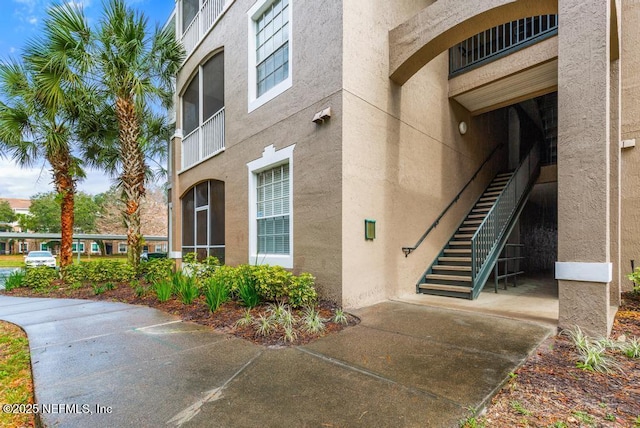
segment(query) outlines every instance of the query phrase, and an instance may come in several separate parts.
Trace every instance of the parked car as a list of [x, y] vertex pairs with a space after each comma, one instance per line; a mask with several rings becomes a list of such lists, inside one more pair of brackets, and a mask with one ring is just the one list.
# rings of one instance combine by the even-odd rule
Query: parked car
[[45, 266], [53, 268], [57, 267], [56, 266], [56, 257], [49, 251], [30, 251], [24, 258], [24, 260], [26, 267], [30, 267]]

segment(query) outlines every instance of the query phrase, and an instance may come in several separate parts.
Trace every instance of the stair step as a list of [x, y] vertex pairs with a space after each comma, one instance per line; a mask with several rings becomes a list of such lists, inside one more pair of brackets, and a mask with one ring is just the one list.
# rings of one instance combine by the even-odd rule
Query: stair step
[[479, 219], [473, 219], [469, 220], [465, 220], [463, 223], [463, 225], [477, 225], [481, 224], [483, 220]]
[[449, 245], [452, 246], [469, 246], [471, 245], [471, 241], [467, 240], [463, 241], [449, 241]]
[[422, 290], [446, 291], [451, 292], [456, 292], [468, 294], [471, 294], [472, 290], [472, 287], [438, 284], [420, 284], [419, 287]]
[[498, 196], [496, 195], [497, 196], [493, 196], [481, 197], [478, 201], [479, 203], [488, 202], [494, 202], [496, 201]]
[[473, 236], [473, 234], [455, 234], [454, 237], [456, 239], [471, 239]]
[[454, 275], [434, 274], [429, 274], [425, 276], [427, 280], [435, 280], [454, 281], [467, 282], [471, 282], [471, 276]]
[[444, 253], [447, 254], [469, 254], [471, 253], [471, 249], [452, 249], [446, 248], [448, 249], [444, 249]]
[[476, 205], [476, 207], [484, 207], [491, 206], [493, 205], [495, 201], [492, 201], [488, 202], [478, 202]]
[[466, 217], [469, 219], [484, 219], [486, 217], [486, 213], [482, 214], [471, 214]]
[[475, 232], [477, 229], [477, 227], [462, 227], [458, 229], [458, 231], [463, 232]]
[[435, 265], [431, 268], [434, 270], [456, 271], [465, 272], [470, 272], [472, 267], [468, 266], [444, 265]]
[[488, 191], [483, 194], [484, 197], [495, 196], [497, 196], [501, 194], [502, 192], [497, 190], [495, 191]]
[[509, 176], [509, 177], [513, 175], [513, 173], [511, 172], [502, 172], [504, 173], [500, 173], [495, 176], [498, 177], [502, 177]]
[[494, 191], [498, 191], [500, 192], [507, 186], [503, 185], [500, 185], [502, 186], [494, 186], [487, 188], [486, 192]]
[[448, 256], [438, 257], [438, 261], [444, 263], [451, 263], [455, 262], [464, 263], [471, 263], [471, 257], [462, 257]]
[[472, 210], [472, 212], [478, 213], [479, 212], [484, 212], [486, 214], [490, 209], [490, 207], [477, 207]]

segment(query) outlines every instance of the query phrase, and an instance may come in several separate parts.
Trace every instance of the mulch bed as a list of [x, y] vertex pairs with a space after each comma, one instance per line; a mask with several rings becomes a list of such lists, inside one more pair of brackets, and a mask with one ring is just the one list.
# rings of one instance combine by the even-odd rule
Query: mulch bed
[[[609, 375], [577, 368], [578, 354], [570, 339], [563, 334], [550, 338], [542, 344], [493, 399], [485, 414], [477, 420], [489, 427], [640, 427], [640, 359], [632, 359], [620, 353], [612, 351], [609, 355], [618, 365], [618, 369]], [[611, 338], [615, 340], [628, 340], [633, 337], [640, 338], [640, 296], [629, 293], [625, 293], [614, 323]]]
[[[204, 297], [200, 296], [191, 305], [186, 305], [176, 298], [172, 298], [164, 302], [159, 302], [155, 294], [150, 291], [141, 296], [137, 295], [132, 287], [126, 284], [118, 284], [114, 290], [107, 290], [97, 296], [92, 288], [87, 286], [75, 289], [59, 284], [43, 293], [29, 288], [18, 288], [8, 291], [2, 291], [3, 294], [12, 296], [72, 298], [120, 302], [137, 305], [145, 305], [179, 317], [183, 320], [211, 327], [218, 331], [236, 336], [264, 346], [292, 346], [306, 344], [320, 337], [338, 332], [347, 327], [358, 324], [360, 320], [353, 315], [346, 313], [347, 324], [337, 323], [332, 321], [337, 305], [329, 301], [321, 300], [316, 307], [320, 315], [325, 321], [325, 327], [323, 331], [316, 333], [312, 333], [300, 328], [296, 329], [296, 337], [292, 340], [285, 340], [284, 330], [279, 327], [266, 336], [258, 334], [255, 326], [251, 325], [238, 328], [235, 323], [245, 315], [247, 308], [235, 301], [230, 301], [222, 304], [213, 314], [205, 304]], [[261, 315], [269, 316], [269, 305], [259, 305], [249, 311], [255, 320]], [[302, 317], [305, 309], [293, 309], [293, 313], [298, 320]], [[142, 286], [146, 285], [141, 281]]]

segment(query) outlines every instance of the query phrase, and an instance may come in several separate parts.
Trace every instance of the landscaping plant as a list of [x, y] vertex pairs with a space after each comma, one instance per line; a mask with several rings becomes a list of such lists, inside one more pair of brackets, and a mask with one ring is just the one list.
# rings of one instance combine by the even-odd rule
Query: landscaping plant
[[163, 302], [167, 301], [171, 297], [173, 290], [173, 283], [170, 279], [165, 279], [160, 281], [155, 284], [155, 289], [158, 301]]
[[211, 312], [215, 312], [220, 306], [222, 304], [229, 300], [230, 296], [230, 286], [223, 280], [225, 279], [214, 276], [205, 281], [204, 290], [205, 302]]
[[188, 305], [192, 303], [199, 295], [199, 289], [197, 285], [194, 277], [185, 275], [181, 272], [176, 272], [172, 277], [173, 287], [177, 296], [179, 297], [183, 304]]
[[11, 272], [6, 279], [5, 284], [5, 289], [8, 290], [13, 290], [11, 289], [22, 287], [25, 276], [25, 272], [22, 268]]
[[26, 269], [26, 272], [22, 282], [23, 286], [36, 289], [41, 290], [45, 289], [51, 286], [52, 281], [58, 278], [58, 272], [54, 269], [48, 267], [42, 266], [35, 267]]

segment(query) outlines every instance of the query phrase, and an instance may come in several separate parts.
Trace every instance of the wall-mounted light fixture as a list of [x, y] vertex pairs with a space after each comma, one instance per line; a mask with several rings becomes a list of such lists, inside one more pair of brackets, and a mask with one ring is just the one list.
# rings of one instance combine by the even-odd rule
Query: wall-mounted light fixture
[[636, 140], [634, 139], [629, 139], [627, 140], [622, 140], [621, 143], [621, 148], [630, 148], [635, 147], [636, 143]]
[[467, 133], [468, 127], [467, 123], [465, 121], [461, 121], [458, 126], [458, 129], [461, 135], [465, 135]]
[[376, 232], [375, 227], [376, 221], [371, 219], [366, 219], [364, 220], [365, 230], [365, 240], [374, 240], [376, 236]]
[[321, 111], [316, 113], [313, 118], [312, 121], [317, 124], [322, 124], [326, 120], [330, 118], [331, 116], [331, 109], [332, 108], [328, 107]]

